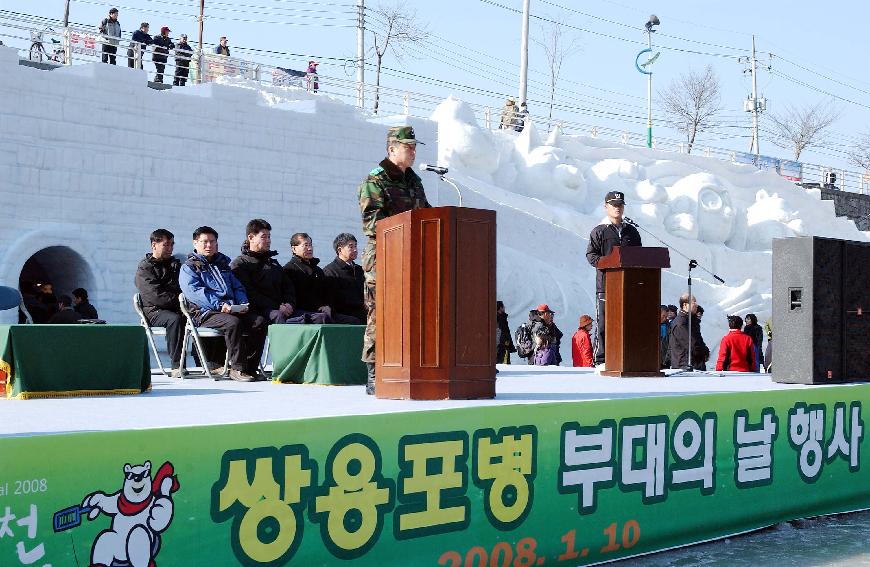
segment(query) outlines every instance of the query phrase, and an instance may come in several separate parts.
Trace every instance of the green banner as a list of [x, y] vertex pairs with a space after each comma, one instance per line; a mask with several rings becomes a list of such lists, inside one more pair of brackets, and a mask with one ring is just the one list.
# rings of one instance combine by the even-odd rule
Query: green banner
[[610, 560], [729, 535], [793, 518], [870, 507], [870, 480], [862, 451], [864, 428], [862, 411], [870, 386], [860, 385], [743, 393], [676, 396], [484, 407], [217, 426], [0, 438], [0, 565], [130, 565], [134, 566], [295, 565], [404, 565], [522, 567], [550, 564], [577, 565]]

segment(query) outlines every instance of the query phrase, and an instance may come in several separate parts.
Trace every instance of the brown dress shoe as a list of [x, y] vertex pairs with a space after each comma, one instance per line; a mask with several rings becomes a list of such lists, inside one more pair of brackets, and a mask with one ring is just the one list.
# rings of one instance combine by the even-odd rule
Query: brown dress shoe
[[255, 377], [238, 370], [232, 369], [229, 372], [229, 376], [232, 380], [240, 382], [253, 382], [257, 380]]

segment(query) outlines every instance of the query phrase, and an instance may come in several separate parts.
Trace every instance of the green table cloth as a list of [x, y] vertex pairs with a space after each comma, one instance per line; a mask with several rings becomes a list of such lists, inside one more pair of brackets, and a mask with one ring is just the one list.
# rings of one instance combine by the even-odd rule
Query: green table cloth
[[137, 394], [151, 389], [150, 366], [146, 336], [142, 326], [126, 325], [82, 325], [0, 325], [0, 371], [6, 375], [6, 397], [17, 399], [65, 397], [89, 395]]
[[366, 383], [366, 368], [364, 363], [360, 360], [365, 326], [333, 324], [327, 325], [283, 324], [269, 325], [269, 349], [273, 364], [272, 380], [277, 382], [331, 385], [361, 385]]

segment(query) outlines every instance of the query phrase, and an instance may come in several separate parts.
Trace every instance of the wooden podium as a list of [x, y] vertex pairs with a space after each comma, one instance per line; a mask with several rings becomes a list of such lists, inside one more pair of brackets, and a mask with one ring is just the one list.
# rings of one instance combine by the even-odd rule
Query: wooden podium
[[619, 377], [659, 377], [664, 376], [660, 369], [660, 337], [661, 269], [670, 267], [668, 248], [658, 247], [622, 247], [616, 246], [609, 255], [599, 260], [597, 268], [605, 271], [605, 369], [600, 375]]
[[466, 399], [493, 398], [495, 394], [496, 264], [496, 212], [488, 210], [452, 207], [413, 210], [378, 221], [376, 229], [376, 397], [391, 399]]

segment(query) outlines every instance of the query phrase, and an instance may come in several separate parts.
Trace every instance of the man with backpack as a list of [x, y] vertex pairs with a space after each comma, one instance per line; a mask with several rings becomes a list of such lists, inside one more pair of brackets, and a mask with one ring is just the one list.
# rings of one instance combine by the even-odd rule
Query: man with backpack
[[534, 337], [541, 332], [546, 332], [550, 338], [548, 346], [554, 352], [556, 366], [561, 364], [560, 344], [563, 333], [556, 325], [553, 319], [554, 312], [544, 303], [529, 312], [529, 322], [522, 325], [517, 329], [515, 336], [515, 344], [519, 357], [526, 358], [529, 365], [535, 365], [536, 347]]

